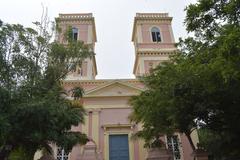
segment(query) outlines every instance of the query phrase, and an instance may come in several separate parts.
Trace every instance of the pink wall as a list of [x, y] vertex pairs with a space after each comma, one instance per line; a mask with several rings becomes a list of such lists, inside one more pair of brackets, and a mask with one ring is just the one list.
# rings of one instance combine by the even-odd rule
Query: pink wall
[[180, 134], [181, 136], [180, 137], [181, 139], [183, 152], [184, 160], [193, 160], [194, 159], [191, 155], [193, 151], [187, 138], [185, 134]]
[[[160, 62], [161, 61], [155, 60], [146, 60], [145, 59], [144, 64], [145, 73], [150, 73], [150, 69], [152, 69], [156, 67]], [[151, 68], [150, 63], [152, 63], [152, 67]]]
[[92, 122], [93, 124], [92, 119], [92, 112], [89, 112], [88, 116], [89, 120], [88, 123], [89, 121], [88, 128], [88, 136], [91, 140], [92, 138], [92, 131], [93, 127], [92, 129], [93, 125]]
[[[101, 84], [95, 83], [81, 83], [81, 85], [84, 89], [86, 91], [93, 89], [99, 86], [99, 85], [103, 85], [100, 83]], [[104, 84], [104, 83], [103, 82], [103, 84]]]
[[90, 98], [85, 98], [84, 101], [84, 105], [99, 105], [97, 106], [101, 107], [101, 105], [112, 105], [112, 107], [116, 106], [117, 105], [128, 105], [128, 101], [129, 97], [110, 97], [112, 98], [107, 97], [95, 98], [94, 97], [92, 98], [88, 97]]
[[82, 130], [82, 124], [77, 125], [79, 126], [72, 126], [71, 129], [72, 131], [81, 132]]
[[[88, 106], [94, 105], [95, 107], [98, 106], [100, 110], [99, 109], [98, 115], [99, 113], [99, 122], [98, 127], [97, 129], [99, 134], [98, 141], [96, 144], [99, 144], [98, 149], [101, 153], [104, 158], [104, 126], [107, 125], [128, 124], [130, 124], [128, 117], [131, 112], [131, 108], [118, 108], [117, 109], [118, 105], [125, 106], [127, 107], [129, 105], [128, 103], [129, 97], [91, 97], [93, 98], [87, 97], [89, 98], [84, 98], [84, 105], [90, 107]], [[188, 141], [185, 135], [184, 134], [180, 134], [181, 143], [184, 159], [185, 160], [193, 160], [192, 155], [191, 157], [192, 150]], [[80, 150], [80, 146], [79, 145], [74, 147], [71, 153], [71, 160], [77, 160], [81, 154]], [[89, 113], [88, 120], [88, 136], [91, 137], [93, 133], [92, 132], [92, 127], [96, 126], [94, 125], [93, 124], [92, 113]], [[134, 154], [135, 160], [138, 160], [140, 155], [139, 150], [139, 142], [138, 140], [133, 142], [134, 146]], [[135, 86], [144, 87], [142, 83], [135, 81], [128, 81], [129, 84]], [[82, 125], [77, 125], [79, 126], [73, 126], [72, 129], [74, 131], [81, 131], [82, 129]], [[88, 87], [92, 87], [95, 85], [96, 88], [96, 83], [90, 84], [92, 83], [84, 83], [82, 84]], [[137, 126], [133, 128], [132, 127], [134, 133], [138, 130]], [[113, 107], [111, 108], [102, 108], [105, 106]], [[99, 83], [98, 85], [101, 84], [105, 84], [103, 83]]]
[[87, 43], [88, 37], [88, 24], [82, 24], [80, 25], [76, 25], [75, 27], [79, 28], [79, 34], [78, 36], [82, 42], [83, 41], [85, 42], [83, 43]]
[[103, 158], [104, 156], [104, 128], [100, 126], [102, 126], [109, 124], [129, 124], [128, 116], [131, 112], [131, 109], [129, 108], [123, 109], [119, 109], [115, 108], [117, 109], [104, 109], [100, 112], [99, 121], [100, 127], [99, 138], [99, 149], [102, 153]]
[[160, 30], [162, 41], [164, 43], [172, 43], [171, 34], [170, 30], [169, 29], [170, 23], [165, 22], [164, 24], [151, 25], [147, 24], [142, 24], [142, 35], [143, 43], [150, 43], [152, 42], [151, 33], [151, 27], [155, 26], [159, 28]]
[[[77, 146], [74, 146], [71, 152], [70, 157], [71, 157], [70, 160], [80, 160], [81, 154], [80, 150], [81, 152], [81, 146], [79, 145], [75, 145]], [[82, 130], [82, 124], [77, 125], [79, 126], [73, 126], [71, 127], [71, 131], [77, 132], [81, 132]]]
[[144, 89], [146, 87], [142, 84], [144, 83], [138, 82], [133, 84], [132, 85], [139, 88]]
[[78, 36], [79, 40], [84, 41], [82, 42], [87, 43], [88, 39], [88, 24], [73, 24], [75, 25], [69, 24], [64, 24], [66, 23], [62, 24], [59, 25], [61, 29], [61, 32], [58, 38], [60, 38], [57, 40], [61, 43], [63, 43], [63, 40], [64, 34], [66, 31], [69, 25], [70, 26], [78, 28], [79, 33]]
[[87, 68], [88, 64], [85, 60], [82, 64], [82, 76], [87, 76]]
[[129, 108], [123, 108], [119, 109], [115, 108], [117, 109], [103, 109], [101, 112], [101, 120], [100, 118], [101, 125], [112, 124], [128, 124], [130, 123], [128, 119], [129, 114], [131, 113], [131, 109]]
[[70, 160], [80, 160], [81, 156], [81, 151], [80, 153], [81, 149], [81, 146], [79, 145], [75, 145], [77, 146], [74, 146], [71, 152], [70, 156]]
[[[135, 160], [139, 160], [139, 154], [140, 156], [139, 149], [139, 140], [137, 139], [135, 140], [134, 141], [134, 156]], [[137, 124], [134, 129], [134, 133], [136, 133], [138, 130]]]

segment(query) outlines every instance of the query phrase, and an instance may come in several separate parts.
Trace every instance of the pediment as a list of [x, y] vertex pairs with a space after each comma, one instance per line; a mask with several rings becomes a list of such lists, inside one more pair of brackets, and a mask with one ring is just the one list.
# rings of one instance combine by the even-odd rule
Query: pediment
[[143, 90], [134, 86], [132, 86], [123, 82], [117, 81], [113, 81], [115, 82], [111, 82], [103, 86], [101, 86], [87, 92], [84, 97], [103, 97], [110, 96], [108, 97], [115, 96], [130, 96], [137, 95]]

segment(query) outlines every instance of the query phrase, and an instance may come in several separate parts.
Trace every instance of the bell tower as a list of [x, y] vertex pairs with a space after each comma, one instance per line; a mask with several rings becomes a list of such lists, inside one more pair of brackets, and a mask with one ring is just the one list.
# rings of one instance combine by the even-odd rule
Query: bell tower
[[[72, 29], [73, 39], [77, 40], [85, 42], [83, 43], [89, 46], [90, 50], [94, 52], [95, 48], [95, 44], [97, 40], [96, 33], [94, 17], [93, 18], [92, 13], [87, 13], [85, 14], [59, 14], [59, 16], [56, 20], [57, 24], [60, 29], [60, 32], [56, 34], [56, 40], [61, 43], [65, 44], [67, 43], [64, 38], [64, 35], [69, 27], [73, 28]], [[93, 58], [89, 59], [91, 58], [84, 59], [81, 66], [76, 67], [76, 70], [72, 72], [67, 75], [66, 80], [94, 80], [97, 74], [96, 60], [94, 55]]]
[[172, 17], [169, 17], [168, 13], [137, 13], [134, 20], [133, 30], [132, 37], [132, 41], [135, 47], [135, 60], [133, 72], [136, 77], [141, 76], [148, 74], [151, 69], [155, 67], [162, 62], [168, 60], [170, 54], [174, 54], [177, 49], [175, 46], [175, 42], [171, 25]]

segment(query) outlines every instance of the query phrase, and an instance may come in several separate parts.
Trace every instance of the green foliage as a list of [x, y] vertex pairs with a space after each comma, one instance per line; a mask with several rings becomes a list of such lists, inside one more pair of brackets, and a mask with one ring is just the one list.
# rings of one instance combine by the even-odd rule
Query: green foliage
[[32, 157], [27, 154], [27, 151], [20, 147], [18, 148], [13, 150], [10, 154], [8, 158], [10, 160], [24, 160], [22, 159], [27, 160], [32, 160]]
[[78, 100], [83, 97], [84, 92], [83, 88], [79, 87], [76, 87], [71, 90], [72, 94], [72, 97], [74, 97], [74, 100]]
[[223, 142], [221, 138], [221, 137], [214, 133], [212, 131], [205, 128], [202, 128], [198, 130], [199, 140], [201, 143], [199, 145], [200, 148], [204, 148], [208, 150], [210, 155], [214, 155], [214, 158], [217, 159], [221, 159], [221, 157], [223, 157], [225, 153], [219, 152], [219, 150], [223, 150], [225, 148], [221, 148], [222, 146], [222, 142]]
[[[79, 102], [72, 102], [64, 98], [63, 94], [66, 94], [61, 85], [61, 80], [63, 80], [68, 73], [74, 70], [76, 66], [81, 65], [83, 59], [94, 55], [89, 50], [88, 46], [86, 46], [81, 42], [70, 42], [66, 45], [60, 44], [56, 42], [51, 42], [52, 34], [48, 30], [48, 24], [41, 22], [35, 22], [36, 29], [30, 28], [26, 28], [19, 24], [15, 25], [7, 24], [3, 23], [0, 27], [0, 159], [16, 159], [17, 155], [24, 155], [25, 159], [32, 159], [35, 152], [39, 149], [44, 149], [51, 152], [49, 144], [53, 143], [65, 148], [66, 151], [71, 150], [76, 143], [84, 144], [88, 141], [86, 135], [79, 132], [70, 132], [71, 126], [77, 125], [84, 122], [85, 111]], [[76, 97], [82, 96], [78, 94]]]
[[239, 0], [197, 0], [199, 1], [195, 4], [188, 5], [186, 9], [187, 13], [185, 21], [187, 29], [187, 31], [191, 32], [195, 32], [195, 34], [200, 36], [202, 38], [207, 38], [207, 39], [216, 37], [218, 34], [218, 30], [226, 24], [237, 25], [235, 26], [239, 25], [240, 18], [240, 14], [239, 7], [240, 9], [240, 4]]
[[[187, 30], [194, 33], [195, 37], [190, 37], [184, 40], [180, 40], [179, 45], [180, 53], [173, 56], [169, 62], [163, 63], [152, 71], [151, 75], [143, 78], [143, 82], [148, 89], [138, 96], [132, 98], [130, 102], [133, 107], [133, 113], [130, 117], [133, 121], [143, 123], [143, 128], [139, 137], [143, 137], [147, 143], [152, 142], [154, 138], [161, 133], [170, 134], [175, 131], [184, 132], [193, 148], [194, 149], [190, 135], [193, 130], [198, 128], [207, 129], [208, 133], [204, 135], [205, 139], [203, 145], [215, 158], [224, 157], [240, 157], [239, 143], [240, 127], [235, 123], [240, 121], [240, 61], [240, 42], [239, 1], [233, 0], [224, 1], [218, 0], [200, 0], [195, 4], [189, 5], [186, 9], [187, 13], [186, 22]], [[210, 144], [217, 144], [213, 146]]]

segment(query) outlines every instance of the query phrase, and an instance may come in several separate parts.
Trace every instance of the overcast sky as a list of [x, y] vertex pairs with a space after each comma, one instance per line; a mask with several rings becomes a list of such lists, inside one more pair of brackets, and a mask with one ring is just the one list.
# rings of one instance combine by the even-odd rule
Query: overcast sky
[[134, 78], [133, 73], [132, 75], [134, 60], [134, 49], [133, 44], [131, 41], [131, 37], [134, 17], [137, 12], [167, 12], [173, 17], [172, 26], [176, 42], [179, 37], [186, 37], [187, 33], [183, 24], [185, 16], [184, 8], [191, 3], [195, 3], [197, 0], [0, 0], [0, 19], [5, 22], [12, 23], [19, 23], [25, 26], [31, 26], [31, 23], [40, 19], [42, 12], [42, 8], [41, 4], [48, 8], [48, 15], [52, 21], [60, 13], [93, 13], [95, 18], [97, 37], [98, 40], [95, 51], [98, 70], [98, 74], [97, 79], [105, 79], [109, 78], [113, 79], [124, 78]]

